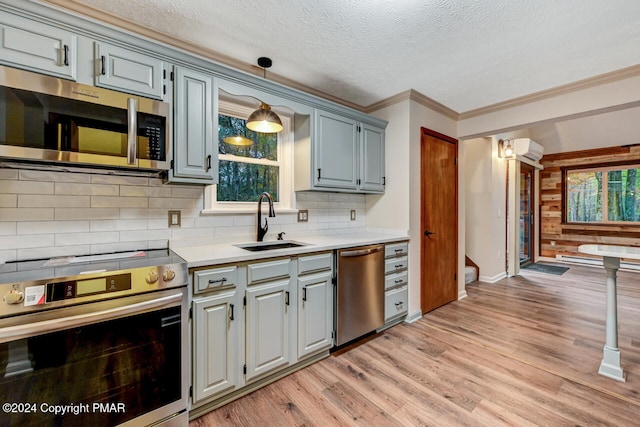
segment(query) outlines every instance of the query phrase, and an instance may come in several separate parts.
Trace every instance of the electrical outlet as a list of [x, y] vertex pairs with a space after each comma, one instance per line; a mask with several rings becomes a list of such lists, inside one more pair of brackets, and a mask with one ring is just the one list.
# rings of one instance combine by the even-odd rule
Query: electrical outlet
[[298, 222], [308, 222], [308, 210], [298, 210]]
[[168, 213], [168, 225], [170, 228], [173, 227], [180, 227], [181, 225], [181, 211], [177, 210], [169, 210]]
[[356, 219], [356, 210], [352, 209], [351, 211], [350, 209], [350, 217], [351, 221], [355, 221]]

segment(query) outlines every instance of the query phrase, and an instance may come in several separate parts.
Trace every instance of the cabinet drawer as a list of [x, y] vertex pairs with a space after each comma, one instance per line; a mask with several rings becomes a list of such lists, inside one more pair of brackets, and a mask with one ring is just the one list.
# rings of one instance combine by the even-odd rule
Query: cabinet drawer
[[238, 274], [236, 265], [206, 270], [202, 270], [194, 272], [194, 289], [195, 293], [210, 290], [215, 290], [224, 287], [233, 286], [237, 285]]
[[389, 244], [385, 245], [385, 257], [387, 258], [399, 256], [404, 256], [408, 254], [408, 242], [404, 242], [400, 243]]
[[407, 270], [408, 266], [408, 257], [404, 257], [394, 258], [390, 258], [385, 261], [385, 274], [389, 274]]
[[386, 292], [385, 297], [385, 322], [395, 317], [403, 315], [408, 312], [408, 288], [407, 286], [392, 290]]
[[392, 274], [385, 276], [385, 290], [389, 289], [394, 288], [408, 284], [408, 273], [409, 272], [405, 271], [400, 273]]
[[298, 260], [298, 274], [300, 275], [312, 272], [328, 270], [332, 268], [333, 259], [333, 255], [330, 251], [329, 253], [325, 253], [307, 256], [299, 257]]
[[259, 263], [249, 264], [247, 268], [248, 272], [248, 284], [251, 284], [271, 279], [277, 278], [288, 277], [290, 274], [290, 259], [280, 259]]

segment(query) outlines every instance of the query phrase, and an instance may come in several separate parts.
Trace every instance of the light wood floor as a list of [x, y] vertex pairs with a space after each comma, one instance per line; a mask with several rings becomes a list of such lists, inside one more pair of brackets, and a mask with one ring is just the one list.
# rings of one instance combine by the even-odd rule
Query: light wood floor
[[523, 271], [522, 275], [492, 284], [475, 282], [467, 286], [468, 297], [435, 310], [413, 324], [401, 324], [346, 352], [332, 356], [191, 422], [190, 427], [213, 426], [414, 426], [640, 426], [640, 273], [620, 272], [618, 279], [619, 341], [628, 382], [622, 383], [597, 375], [604, 342], [605, 295], [604, 269], [571, 266], [570, 270], [561, 276]]

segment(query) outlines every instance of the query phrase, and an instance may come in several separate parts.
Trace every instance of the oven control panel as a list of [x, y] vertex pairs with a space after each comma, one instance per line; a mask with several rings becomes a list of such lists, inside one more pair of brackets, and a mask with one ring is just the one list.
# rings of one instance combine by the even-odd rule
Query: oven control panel
[[127, 290], [131, 289], [131, 273], [121, 274], [81, 280], [75, 280], [60, 282], [46, 284], [46, 296], [45, 301], [46, 303], [90, 295], [94, 295]]

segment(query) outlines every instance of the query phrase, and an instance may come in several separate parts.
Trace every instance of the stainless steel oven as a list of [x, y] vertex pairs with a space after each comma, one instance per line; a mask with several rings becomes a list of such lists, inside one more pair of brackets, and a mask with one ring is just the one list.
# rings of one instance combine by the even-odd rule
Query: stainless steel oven
[[186, 262], [167, 250], [109, 254], [106, 259], [99, 257], [60, 259], [5, 264], [0, 267], [0, 292], [2, 296], [0, 315], [0, 397], [2, 425], [77, 426], [113, 426], [120, 425], [143, 426], [160, 424], [186, 426], [188, 422], [188, 302]]
[[170, 105], [160, 101], [81, 84], [70, 81], [8, 67], [0, 66], [0, 157], [21, 160], [99, 166], [114, 168], [157, 170], [168, 170], [170, 166], [171, 147], [169, 129]]

